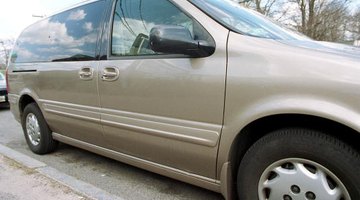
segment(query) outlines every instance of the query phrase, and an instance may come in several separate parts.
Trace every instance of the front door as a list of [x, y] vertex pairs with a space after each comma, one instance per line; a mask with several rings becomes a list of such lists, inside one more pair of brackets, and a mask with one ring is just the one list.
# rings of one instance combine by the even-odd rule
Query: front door
[[[101, 61], [99, 72], [99, 85], [100, 101], [102, 109], [101, 120], [104, 130], [104, 136], [112, 149], [145, 160], [208, 177], [214, 178], [218, 143], [222, 126], [225, 86], [226, 64], [226, 39], [228, 31], [210, 19], [203, 19], [203, 26], [189, 15], [171, 1], [165, 0], [148, 1], [136, 0], [127, 1], [123, 0], [117, 0], [114, 7], [109, 46], [109, 55], [107, 61]], [[183, 26], [189, 29], [195, 39], [206, 40], [211, 43], [216, 42], [216, 51], [211, 57], [192, 59], [182, 55], [165, 55], [154, 52], [149, 47], [149, 33], [152, 27], [163, 24]], [[200, 17], [206, 17], [187, 1], [178, 1]]]

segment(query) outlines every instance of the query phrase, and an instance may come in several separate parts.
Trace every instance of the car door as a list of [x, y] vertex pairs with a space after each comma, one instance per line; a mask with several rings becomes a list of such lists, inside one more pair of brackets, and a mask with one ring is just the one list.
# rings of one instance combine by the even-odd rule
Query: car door
[[103, 141], [102, 128], [100, 124], [100, 107], [97, 84], [97, 76], [99, 63], [96, 59], [96, 50], [98, 37], [100, 32], [101, 22], [105, 6], [105, 0], [84, 5], [62, 12], [42, 21], [37, 25], [39, 30], [45, 30], [37, 33], [39, 35], [32, 40], [38, 44], [37, 49], [33, 52], [38, 54], [40, 60], [49, 60], [46, 62], [39, 62], [36, 64], [38, 77], [37, 82], [38, 88], [39, 102], [44, 110], [44, 114], [51, 129], [56, 133], [72, 138], [99, 145], [103, 145]]
[[[208, 177], [214, 178], [218, 143], [222, 126], [224, 103], [226, 68], [226, 43], [228, 31], [208, 17], [187, 1], [176, 1], [162, 0], [150, 1], [134, 0], [130, 1], [118, 0], [114, 2], [113, 14], [109, 28], [107, 60], [101, 61], [99, 76], [99, 90], [101, 106], [101, 122], [103, 126], [105, 139], [112, 149], [137, 158]], [[195, 39], [206, 41], [217, 45], [215, 53], [209, 57], [193, 59], [183, 55], [167, 55], [156, 53], [149, 48], [149, 34], [152, 27], [165, 24], [186, 27]]]

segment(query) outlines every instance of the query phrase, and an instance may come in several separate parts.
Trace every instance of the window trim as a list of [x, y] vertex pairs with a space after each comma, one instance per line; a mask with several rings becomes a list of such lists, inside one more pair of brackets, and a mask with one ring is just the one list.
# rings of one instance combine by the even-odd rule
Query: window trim
[[[107, 60], [137, 60], [142, 59], [140, 60], [147, 59], [172, 59], [187, 58], [191, 58], [191, 57], [187, 55], [175, 54], [161, 54], [155, 55], [157, 54], [151, 55], [142, 55], [136, 56], [138, 55], [130, 56], [112, 55], [112, 38], [115, 14], [116, 4], [119, 0], [114, 0], [113, 3], [110, 18], [109, 30], [107, 35], [108, 39], [107, 44], [108, 45], [107, 52]], [[216, 50], [216, 42], [214, 38], [206, 28], [195, 18], [180, 6], [173, 0], [167, 0], [168, 2], [172, 4], [187, 16], [198, 23], [202, 28], [206, 31], [213, 41], [215, 46], [215, 52]]]

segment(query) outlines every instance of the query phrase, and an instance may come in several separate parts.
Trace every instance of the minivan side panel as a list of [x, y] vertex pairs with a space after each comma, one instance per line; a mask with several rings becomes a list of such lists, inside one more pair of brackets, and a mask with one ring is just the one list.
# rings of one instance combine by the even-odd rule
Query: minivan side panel
[[[106, 1], [101, 0], [96, 2], [92, 2], [65, 11], [41, 20], [25, 29], [19, 37], [13, 52], [11, 60], [9, 77], [11, 81], [11, 94], [17, 95], [17, 101], [19, 101], [24, 92], [18, 89], [27, 89], [29, 94], [36, 102], [39, 106], [49, 126], [53, 132], [60, 133], [69, 137], [104, 146], [103, 139], [102, 129], [100, 125], [100, 107], [97, 84], [98, 64], [96, 60], [96, 51], [98, 38], [100, 34], [104, 10]], [[13, 108], [14, 112], [17, 113], [17, 108]]]
[[[225, 89], [226, 55], [226, 46], [228, 31], [208, 17], [187, 1], [174, 1], [197, 19], [216, 41], [216, 51], [212, 56], [205, 58], [166, 58], [162, 56], [136, 58], [136, 56], [130, 57], [113, 57], [107, 61], [101, 61], [99, 80], [100, 103], [102, 108], [101, 121], [104, 128], [105, 139], [111, 145], [111, 149], [126, 154], [163, 165], [214, 179], [217, 153], [221, 130]], [[101, 75], [108, 67], [117, 69], [119, 76], [115, 81], [104, 81]]]
[[36, 70], [36, 64], [31, 63], [27, 64], [24, 63], [15, 65], [11, 62], [8, 69], [8, 77], [10, 86], [9, 96], [10, 109], [14, 116], [19, 123], [21, 120], [21, 115], [20, 106], [19, 102], [22, 97], [26, 95], [29, 96], [37, 101], [39, 99], [38, 94], [38, 78], [39, 74]]
[[93, 69], [93, 76], [97, 76], [97, 68], [98, 62], [94, 61], [87, 61], [85, 62], [78, 62], [54, 63], [38, 64], [39, 79], [39, 83], [38, 87], [40, 92], [40, 99], [38, 100], [43, 108], [45, 117], [52, 131], [72, 138], [77, 139], [103, 146], [104, 145], [103, 140], [102, 129], [100, 125], [100, 114], [99, 101], [97, 93], [97, 81], [96, 77], [91, 80], [82, 80], [79, 75], [80, 70], [84, 67], [88, 67]]
[[[20, 121], [19, 101], [23, 95], [27, 95], [34, 99], [39, 106], [49, 126], [53, 132], [61, 133], [71, 138], [79, 139], [99, 145], [104, 146], [103, 140], [102, 129], [100, 125], [100, 114], [99, 101], [97, 93], [97, 79], [89, 81], [83, 81], [79, 79], [78, 72], [85, 63], [88, 66], [92, 66], [96, 69], [98, 63], [94, 61], [90, 62], [76, 63], [49, 63], [15, 64], [9, 74], [9, 80], [11, 80], [11, 90], [10, 99], [11, 109], [15, 116]], [[64, 64], [66, 65], [66, 70], [62, 69]], [[96, 76], [97, 70], [93, 70]]]
[[[277, 41], [246, 36], [231, 32], [229, 38], [229, 59], [226, 102], [224, 125], [220, 146], [218, 164], [218, 177], [221, 177], [221, 169], [224, 164], [229, 161], [233, 142], [244, 127], [257, 119], [278, 114], [302, 114], [320, 117], [341, 123], [355, 130], [360, 131], [359, 93], [360, 83], [360, 69], [358, 65], [359, 59], [351, 58], [298, 47], [290, 46]], [[350, 77], [349, 73], [355, 75]]]

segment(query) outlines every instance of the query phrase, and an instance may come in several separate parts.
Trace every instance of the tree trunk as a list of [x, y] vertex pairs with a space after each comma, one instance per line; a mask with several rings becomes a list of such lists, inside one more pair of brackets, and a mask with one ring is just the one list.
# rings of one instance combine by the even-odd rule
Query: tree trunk
[[301, 32], [305, 33], [306, 31], [306, 4], [305, 0], [301, 0], [300, 4], [301, 16], [302, 21], [301, 28], [302, 26], [301, 30], [302, 28]]
[[256, 10], [261, 13], [264, 14], [264, 13], [261, 7], [261, 0], [257, 0], [255, 1], [256, 5]]
[[311, 37], [314, 37], [314, 32], [317, 30], [314, 30], [315, 13], [315, 1], [317, 0], [309, 0], [309, 13], [307, 27], [307, 35]]

